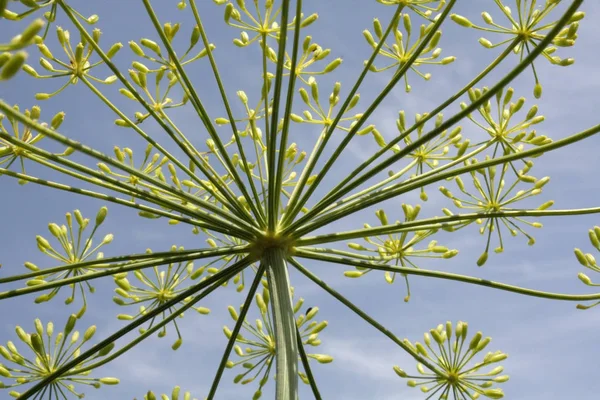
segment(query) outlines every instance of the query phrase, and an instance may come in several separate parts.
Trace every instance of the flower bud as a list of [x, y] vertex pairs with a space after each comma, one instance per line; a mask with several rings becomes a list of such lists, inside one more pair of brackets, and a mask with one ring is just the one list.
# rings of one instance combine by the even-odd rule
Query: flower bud
[[473, 24], [466, 18], [456, 14], [452, 14], [451, 17], [452, 20], [461, 26], [469, 28], [473, 26]]
[[7, 80], [13, 77], [21, 68], [24, 65], [27, 58], [27, 53], [23, 51], [19, 51], [11, 56], [6, 63], [5, 63], [0, 71], [0, 80]]
[[111, 377], [103, 377], [105, 378], [100, 378], [99, 380], [102, 384], [109, 385], [115, 385], [119, 383], [119, 379]]

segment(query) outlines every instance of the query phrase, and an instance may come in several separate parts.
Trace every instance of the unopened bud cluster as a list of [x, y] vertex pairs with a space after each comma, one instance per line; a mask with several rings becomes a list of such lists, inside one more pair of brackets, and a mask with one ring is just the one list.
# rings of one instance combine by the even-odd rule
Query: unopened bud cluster
[[[439, 245], [436, 240], [430, 240], [426, 247], [417, 248], [425, 240], [437, 233], [439, 229], [429, 229], [425, 230], [417, 230], [413, 232], [404, 232], [383, 236], [363, 237], [367, 245], [356, 243], [348, 243], [348, 247], [353, 250], [368, 253], [368, 259], [374, 262], [390, 264], [396, 266], [418, 268], [419, 258], [431, 258], [448, 259], [458, 255], [458, 250]], [[402, 204], [402, 209], [404, 213], [404, 222], [415, 221], [421, 209], [420, 205], [413, 206], [406, 204]], [[357, 267], [356, 270], [346, 271], [344, 275], [350, 278], [359, 278], [374, 270], [364, 267]], [[382, 226], [390, 225], [387, 215], [383, 209], [378, 209], [375, 214]], [[385, 279], [389, 284], [394, 283], [397, 273], [385, 271]], [[407, 275], [402, 274], [406, 281], [407, 294], [404, 300], [409, 302], [410, 296], [410, 288]], [[372, 227], [368, 224], [364, 224], [366, 230]], [[399, 226], [400, 221], [394, 223]]]
[[[418, 375], [410, 375], [398, 366], [392, 367], [398, 376], [407, 380], [407, 385], [411, 387], [419, 387], [422, 392], [436, 398], [445, 399], [453, 398], [457, 400], [467, 398], [476, 399], [482, 396], [491, 399], [500, 399], [505, 396], [502, 390], [493, 386], [498, 383], [503, 383], [509, 380], [508, 375], [501, 375], [503, 371], [503, 366], [496, 366], [489, 370], [486, 369], [506, 359], [507, 355], [500, 351], [484, 353], [482, 361], [474, 363], [474, 358], [483, 352], [491, 341], [491, 337], [483, 337], [482, 333], [478, 332], [468, 341], [468, 324], [460, 321], [453, 327], [452, 323], [448, 321], [425, 333], [423, 342], [410, 342], [407, 338], [402, 342], [430, 365], [419, 362], [417, 366]], [[429, 365], [436, 367], [434, 371]]]
[[[68, 319], [62, 332], [56, 333], [52, 321], [45, 325], [38, 319], [34, 320], [35, 332], [28, 333], [18, 325], [15, 330], [26, 351], [34, 354], [27, 354], [10, 340], [5, 346], [0, 345], [0, 356], [4, 359], [0, 363], [0, 389], [6, 389], [15, 388], [22, 385], [27, 385], [43, 379], [66, 363], [79, 356], [83, 346], [93, 338], [96, 332], [96, 326], [91, 326], [81, 333], [75, 329], [77, 316], [72, 314]], [[83, 393], [76, 391], [75, 384], [91, 386], [97, 389], [102, 385], [114, 385], [119, 383], [118, 379], [112, 377], [96, 378], [89, 377], [93, 369], [89, 367], [109, 354], [114, 347], [114, 343], [103, 348], [91, 357], [74, 367], [66, 371], [50, 383], [47, 392], [45, 399], [55, 400], [64, 399], [64, 393], [69, 392], [80, 398], [84, 397]], [[22, 394], [12, 389], [8, 394], [12, 397], [17, 398]]]
[[[61, 265], [72, 265], [72, 268], [40, 275], [27, 281], [27, 286], [36, 286], [61, 281], [68, 278], [76, 278], [110, 266], [101, 262], [104, 255], [99, 249], [113, 241], [113, 234], [106, 234], [98, 244], [94, 246], [93, 239], [98, 229], [107, 216], [107, 208], [102, 206], [96, 215], [90, 235], [86, 237], [84, 233], [90, 224], [90, 218], [84, 218], [79, 209], [65, 214], [66, 224], [60, 225], [50, 222], [48, 229], [51, 235], [59, 246], [54, 245], [47, 239], [39, 234], [36, 238], [37, 246], [40, 251], [53, 259]], [[85, 313], [87, 307], [85, 293], [86, 286], [91, 294], [96, 290], [88, 282], [77, 281], [69, 285], [71, 293], [64, 303], [71, 304], [79, 293], [83, 298], [83, 305], [78, 314], [78, 318]], [[49, 291], [37, 297], [34, 302], [39, 303], [48, 301], [54, 298], [63, 286], [56, 286]], [[26, 262], [25, 267], [34, 272], [44, 270], [30, 262]], [[90, 262], [82, 267], [77, 265], [84, 262]], [[94, 258], [99, 261], [93, 263]]]

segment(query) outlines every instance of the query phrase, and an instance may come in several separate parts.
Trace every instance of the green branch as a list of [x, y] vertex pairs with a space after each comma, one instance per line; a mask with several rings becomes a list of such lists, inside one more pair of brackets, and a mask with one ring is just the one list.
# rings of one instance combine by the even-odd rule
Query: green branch
[[245, 320], [248, 311], [251, 305], [254, 295], [266, 269], [266, 263], [261, 263], [258, 269], [245, 301], [243, 305], [233, 330], [226, 347], [214, 379], [209, 393], [207, 397], [208, 400], [212, 400], [215, 395], [221, 378], [225, 367], [229, 358], [231, 351], [234, 346], [238, 336], [238, 334]]
[[398, 273], [457, 281], [511, 292], [529, 296], [555, 300], [574, 301], [588, 301], [600, 299], [600, 293], [583, 295], [575, 295], [547, 292], [524, 288], [516, 286], [464, 275], [435, 271], [402, 267], [397, 267], [381, 264], [359, 261], [346, 258], [314, 253], [299, 248], [294, 255], [304, 258], [322, 261], [347, 265], [357, 267]]
[[[328, 159], [324, 167], [317, 175], [314, 181], [308, 188], [306, 193], [299, 201], [296, 206], [296, 214], [306, 203], [314, 191], [346, 147], [365, 122], [373, 113], [410, 68], [430, 42], [454, 6], [456, 0], [450, 0], [444, 10], [438, 17], [431, 29], [408, 60], [398, 70], [394, 75], [389, 83], [370, 106], [365, 111], [357, 122], [353, 125], [351, 129]], [[315, 216], [315, 207], [301, 218], [288, 227], [285, 233], [291, 232], [300, 226], [309, 219], [308, 215]]]
[[[433, 183], [476, 170], [483, 169], [496, 165], [507, 163], [511, 161], [546, 153], [585, 139], [594, 135], [600, 132], [600, 123], [586, 130], [570, 136], [566, 138], [558, 140], [546, 145], [542, 145], [532, 149], [495, 158], [483, 161], [449, 171], [436, 174], [434, 170], [405, 182], [393, 185], [380, 191], [354, 200], [348, 203], [343, 207], [339, 208], [333, 212], [325, 215], [297, 231], [298, 237], [325, 225], [329, 222], [336, 220], [359, 211], [370, 206], [401, 195], [417, 188], [420, 188]], [[524, 211], [513, 211], [516, 212], [526, 212]], [[566, 210], [562, 212], [571, 211], [572, 210]], [[526, 211], [532, 213], [535, 211]], [[571, 215], [567, 213], [562, 215]]]
[[288, 201], [285, 213], [280, 224], [284, 225], [292, 221], [301, 209], [303, 207], [297, 207], [296, 205], [304, 187], [307, 186], [307, 181], [327, 143], [335, 130], [335, 129], [359, 88], [388, 36], [392, 31], [394, 26], [394, 22], [398, 19], [404, 7], [404, 4], [399, 4], [380, 42], [374, 50], [369, 59], [364, 66], [362, 71], [330, 126], [326, 131], [324, 135], [320, 135], [311, 153], [295, 187]]
[[232, 129], [236, 144], [242, 160], [247, 177], [250, 184], [252, 193], [256, 203], [248, 202], [259, 222], [259, 226], [264, 226], [266, 222], [265, 217], [257, 190], [249, 168], [246, 168], [248, 162], [245, 153], [232, 111], [213, 55], [211, 47], [206, 34], [199, 14], [197, 9], [195, 0], [191, 0], [190, 3], [194, 16], [197, 25], [213, 71]]
[[418, 361], [434, 372], [438, 372], [438, 369], [401, 340], [359, 308], [336, 291], [294, 259], [291, 257], [290, 262], [303, 274], [355, 313], [368, 323], [381, 332]]

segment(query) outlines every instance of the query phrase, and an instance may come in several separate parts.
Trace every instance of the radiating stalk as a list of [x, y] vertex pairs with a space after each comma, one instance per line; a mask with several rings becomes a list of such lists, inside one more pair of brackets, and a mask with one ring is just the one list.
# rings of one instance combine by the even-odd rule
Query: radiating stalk
[[266, 251], [263, 260], [267, 265], [267, 273], [273, 318], [276, 347], [276, 400], [298, 400], [298, 357], [297, 330], [294, 316], [292, 300], [290, 292], [290, 284], [284, 249], [273, 248]]

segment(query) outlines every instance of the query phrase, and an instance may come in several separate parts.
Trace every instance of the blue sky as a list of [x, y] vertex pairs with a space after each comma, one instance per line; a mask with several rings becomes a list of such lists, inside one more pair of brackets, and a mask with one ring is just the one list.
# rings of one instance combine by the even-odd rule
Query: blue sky
[[[421, 341], [422, 333], [446, 321], [468, 321], [471, 333], [479, 330], [493, 338], [489, 350], [502, 350], [510, 356], [503, 364], [511, 379], [502, 386], [508, 399], [595, 399], [600, 389], [597, 373], [599, 309], [577, 311], [574, 304], [525, 297], [457, 282], [411, 277], [412, 300], [405, 305], [403, 282], [387, 285], [381, 274], [375, 273], [354, 281], [343, 277], [345, 267], [305, 261], [306, 266], [400, 337]], [[181, 323], [185, 343], [176, 353], [171, 350], [173, 331], [164, 339], [152, 338], [106, 367], [94, 371], [93, 376], [115, 376], [121, 379], [120, 386], [86, 390], [86, 399], [140, 399], [148, 389], [163, 393], [178, 385], [200, 399], [206, 395], [227, 340], [222, 333], [223, 324], [232, 325], [226, 306], [242, 304], [244, 298], [228, 287], [211, 295], [201, 305], [212, 309], [209, 317], [188, 312]], [[319, 305], [319, 318], [328, 320], [329, 326], [320, 336], [324, 343], [314, 351], [332, 355], [336, 361], [328, 365], [313, 364], [313, 371], [324, 399], [424, 399], [419, 390], [410, 388], [391, 370], [394, 364], [414, 373], [415, 362], [403, 351], [303, 277], [292, 271], [292, 285], [307, 305]], [[582, 269], [573, 256], [574, 246], [590, 251], [587, 230], [600, 222], [596, 214], [580, 217], [543, 219], [544, 228], [532, 232], [538, 242], [530, 248], [522, 237], [508, 238], [503, 255], [492, 254], [483, 269], [474, 264], [486, 244], [474, 226], [439, 238], [440, 243], [461, 251], [453, 260], [434, 260], [421, 264], [422, 268], [459, 273], [542, 290], [570, 293], [589, 293], [576, 276]], [[536, 127], [537, 132], [558, 140], [596, 124], [600, 85], [598, 70], [599, 4], [587, 0], [580, 9], [586, 12], [575, 48], [558, 49], [560, 57], [574, 57], [577, 63], [567, 68], [553, 66], [541, 59], [535, 63], [545, 92], [543, 98], [534, 102], [530, 69], [514, 81], [515, 95], [527, 97], [527, 105], [538, 104], [545, 121]], [[55, 264], [36, 249], [35, 235], [47, 235], [48, 222], [64, 223], [64, 213], [78, 208], [91, 219], [103, 202], [31, 185], [21, 186], [6, 176], [0, 179], [0, 216], [3, 228], [0, 232], [0, 276], [23, 273], [25, 260], [47, 267]], [[410, 122], [416, 112], [427, 112], [461, 87], [497, 55], [497, 50], [485, 50], [476, 42], [481, 33], [446, 22], [440, 44], [444, 55], [458, 57], [452, 65], [423, 67], [433, 77], [426, 83], [414, 74], [409, 75], [412, 91], [407, 95], [399, 84], [370, 119], [388, 140], [398, 133], [394, 125], [398, 110], [404, 109]], [[54, 80], [37, 81], [22, 73], [18, 78], [0, 85], [0, 97], [25, 109], [39, 103], [44, 119], [63, 109], [68, 114], [60, 132], [110, 154], [114, 145], [131, 147], [140, 156], [146, 146], [132, 131], [114, 127], [115, 116], [81, 85], [71, 86], [50, 102], [35, 101], [34, 93], [52, 91], [61, 85]], [[370, 0], [305, 0], [305, 14], [319, 13], [319, 20], [305, 31], [324, 48], [332, 48], [330, 59], [341, 56], [345, 61], [335, 73], [318, 80], [323, 99], [335, 81], [342, 82], [342, 98], [351, 86], [370, 50], [361, 33], [366, 27], [372, 31], [372, 19], [377, 16], [385, 25], [394, 9]], [[594, 137], [536, 159], [533, 175], [553, 178], [530, 206], [552, 199], [559, 209], [597, 206], [600, 186], [597, 176], [600, 160], [595, 154], [600, 138]], [[205, 246], [203, 238], [192, 235], [189, 228], [139, 218], [134, 210], [109, 204], [109, 215], [99, 234], [114, 233], [115, 241], [104, 248], [105, 256], [166, 250], [175, 243], [190, 248]], [[200, 10], [211, 42], [216, 44], [215, 56], [231, 100], [239, 89], [255, 100], [261, 83], [258, 47], [238, 49], [231, 42], [240, 32], [223, 24], [223, 9], [209, 1], [200, 1]], [[100, 2], [72, 2], [83, 15], [99, 14], [104, 46], [119, 41], [126, 45], [114, 60], [124, 71], [134, 59], [126, 42], [146, 37], [159, 41], [140, 2], [107, 0]], [[0, 341], [15, 340], [14, 325], [20, 325], [31, 332], [35, 317], [62, 326], [68, 315], [79, 308], [61, 305], [62, 293], [51, 303], [34, 305], [32, 296], [0, 301]], [[115, 317], [123, 311], [111, 301], [114, 283], [108, 279], [96, 282], [97, 293], [89, 297], [90, 307], [78, 327], [82, 332], [90, 323], [98, 325], [98, 339], [125, 325]], [[353, 140], [334, 170], [317, 190], [317, 197], [378, 147], [369, 137]], [[188, 70], [211, 117], [225, 116], [206, 60], [199, 61]], [[422, 203], [424, 215], [440, 215], [442, 206], [452, 208], [451, 201], [437, 195], [437, 183], [428, 189], [430, 200], [423, 204], [413, 192], [387, 202], [385, 207], [390, 219], [402, 219], [400, 205]], [[180, 35], [184, 45], [193, 25], [189, 10], [178, 11], [174, 2], [154, 2], [162, 21], [183, 22]], [[209, 138], [190, 106], [172, 113], [179, 126], [197, 144]], [[479, 23], [481, 11], [489, 11], [497, 22], [503, 21], [493, 1], [458, 0], [454, 11]], [[226, 370], [217, 399], [251, 398], [255, 386], [244, 387], [231, 383], [237, 372]], [[364, 109], [387, 82], [388, 74], [370, 74], [362, 87], [358, 109]], [[372, 209], [341, 221], [323, 233], [355, 229], [364, 223], [378, 224]], [[295, 126], [290, 139], [309, 152], [319, 131]], [[137, 110], [136, 104], [119, 95], [118, 83], [106, 89], [106, 94], [130, 116]], [[516, 64], [517, 57], [512, 57], [482, 83], [491, 86]], [[17, 32], [15, 24], [0, 19], [0, 30], [4, 39]], [[32, 174], [70, 182], [28, 163], [27, 170]], [[471, 122], [463, 121], [463, 134], [471, 138], [481, 134]], [[156, 126], [147, 124], [148, 132], [163, 142], [167, 139]], [[56, 23], [78, 36], [62, 15]], [[61, 54], [53, 35], [49, 45], [55, 55]], [[78, 155], [77, 160], [93, 166], [95, 161]], [[447, 118], [459, 109], [456, 105], [444, 111]], [[109, 76], [107, 69], [100, 67], [95, 76]], [[308, 389], [303, 386], [300, 398], [311, 398]], [[37, 56], [33, 50], [29, 63], [37, 67]], [[61, 150], [46, 138], [46, 148]], [[294, 112], [305, 110], [297, 98]], [[233, 101], [235, 113], [242, 111], [239, 102]], [[271, 398], [272, 381], [263, 398]], [[231, 133], [224, 127], [220, 130], [227, 139]]]

